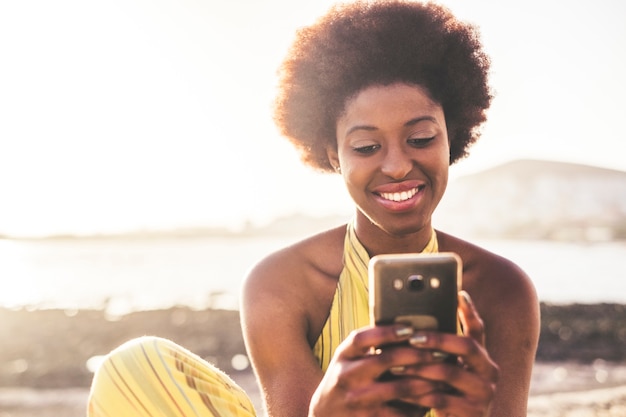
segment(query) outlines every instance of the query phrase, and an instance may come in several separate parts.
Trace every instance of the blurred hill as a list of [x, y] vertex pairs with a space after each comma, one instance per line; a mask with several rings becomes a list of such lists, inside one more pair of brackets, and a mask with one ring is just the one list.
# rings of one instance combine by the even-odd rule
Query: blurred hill
[[[447, 191], [434, 216], [434, 224], [436, 228], [465, 237], [478, 238], [542, 239], [575, 241], [605, 241], [626, 239], [626, 172], [584, 165], [552, 161], [530, 160], [516, 160], [478, 173], [461, 177], [450, 181]], [[315, 217], [298, 213], [294, 213], [261, 225], [246, 223], [236, 230], [217, 225], [157, 230], [139, 230], [118, 234], [105, 234], [86, 236], [67, 235], [46, 237], [55, 239], [90, 238], [140, 238], [174, 237], [187, 238], [212, 236], [223, 238], [232, 238], [258, 236], [293, 236], [302, 237], [343, 224], [351, 218], [351, 213]], [[0, 234], [0, 238], [12, 238]]]
[[441, 229], [458, 234], [485, 237], [600, 241], [626, 238], [626, 172], [570, 163], [534, 160], [518, 160], [451, 181], [436, 214], [435, 223]]

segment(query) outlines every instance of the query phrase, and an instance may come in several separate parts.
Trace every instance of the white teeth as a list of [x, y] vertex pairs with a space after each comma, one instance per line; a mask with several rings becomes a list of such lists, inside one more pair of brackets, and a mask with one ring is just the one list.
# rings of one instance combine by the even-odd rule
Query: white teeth
[[401, 202], [407, 200], [411, 198], [417, 193], [418, 190], [419, 189], [415, 188], [409, 191], [408, 191], [392, 193], [383, 193], [379, 194], [385, 199], [390, 200], [397, 202]]

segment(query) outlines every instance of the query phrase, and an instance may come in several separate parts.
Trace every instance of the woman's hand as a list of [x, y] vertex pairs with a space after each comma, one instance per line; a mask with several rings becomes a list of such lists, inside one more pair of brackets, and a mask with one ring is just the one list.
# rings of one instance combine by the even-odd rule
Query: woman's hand
[[411, 345], [423, 349], [455, 355], [459, 358], [458, 364], [451, 364], [443, 362], [406, 367], [401, 374], [445, 384], [454, 390], [435, 390], [419, 397], [415, 401], [412, 397], [410, 401], [439, 411], [438, 415], [460, 417], [486, 416], [494, 395], [499, 372], [497, 365], [493, 362], [485, 348], [485, 336], [483, 324], [467, 293], [463, 291], [459, 294], [459, 310], [461, 322], [466, 336], [461, 337], [437, 332], [418, 332], [410, 338]]
[[[482, 322], [466, 293], [460, 292], [459, 297], [459, 313], [466, 336], [459, 336], [437, 332], [414, 332], [411, 328], [400, 326], [379, 326], [355, 331], [339, 347], [323, 379], [311, 400], [310, 416], [422, 416], [427, 408], [437, 409], [440, 416], [470, 417], [486, 415], [495, 391], [498, 374], [498, 369], [489, 356], [484, 346], [484, 331]], [[439, 352], [458, 357], [458, 364], [453, 364], [442, 361]]]
[[[309, 416], [378, 416], [382, 417], [411, 416], [422, 416], [424, 412], [419, 413], [420, 406], [411, 406], [411, 412], [389, 405], [390, 401], [408, 397], [418, 397], [433, 392], [436, 388], [436, 382], [431, 382], [421, 378], [404, 377], [381, 380], [381, 376], [394, 369], [402, 369], [422, 363], [432, 362], [432, 353], [412, 347], [407, 343], [414, 333], [410, 327], [394, 325], [395, 326], [379, 326], [355, 331], [338, 347], [326, 373], [311, 401]], [[374, 349], [373, 346], [385, 346], [385, 349]]]

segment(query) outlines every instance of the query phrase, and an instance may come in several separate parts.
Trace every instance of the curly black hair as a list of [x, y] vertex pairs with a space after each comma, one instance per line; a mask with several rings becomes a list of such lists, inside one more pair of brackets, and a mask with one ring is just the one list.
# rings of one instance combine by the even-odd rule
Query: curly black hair
[[374, 2], [359, 2], [337, 5], [312, 25], [298, 30], [296, 38], [279, 70], [279, 89], [274, 105], [274, 119], [281, 133], [297, 147], [304, 162], [322, 171], [334, 171], [325, 152], [328, 145], [336, 145], [336, 122], [344, 110], [347, 101], [365, 88], [374, 85], [388, 85], [399, 81], [424, 86], [433, 100], [439, 103], [444, 111], [450, 143], [450, 164], [466, 156], [470, 145], [480, 137], [479, 127], [485, 120], [492, 97], [488, 83], [490, 60], [483, 50], [477, 27], [457, 20], [447, 8], [435, 4], [393, 0], [383, 0]]

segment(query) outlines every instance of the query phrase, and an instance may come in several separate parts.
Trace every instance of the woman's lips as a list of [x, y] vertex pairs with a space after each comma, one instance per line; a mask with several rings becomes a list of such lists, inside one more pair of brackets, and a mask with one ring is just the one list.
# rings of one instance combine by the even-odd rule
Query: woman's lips
[[388, 184], [378, 187], [374, 192], [379, 202], [386, 208], [395, 211], [401, 211], [413, 208], [421, 198], [423, 189], [425, 188], [425, 184], [415, 181], [414, 181], [400, 183]]
[[400, 202], [405, 201], [413, 197], [419, 191], [417, 187], [407, 191], [400, 192], [386, 193], [384, 192], [379, 194], [382, 198], [396, 202]]

